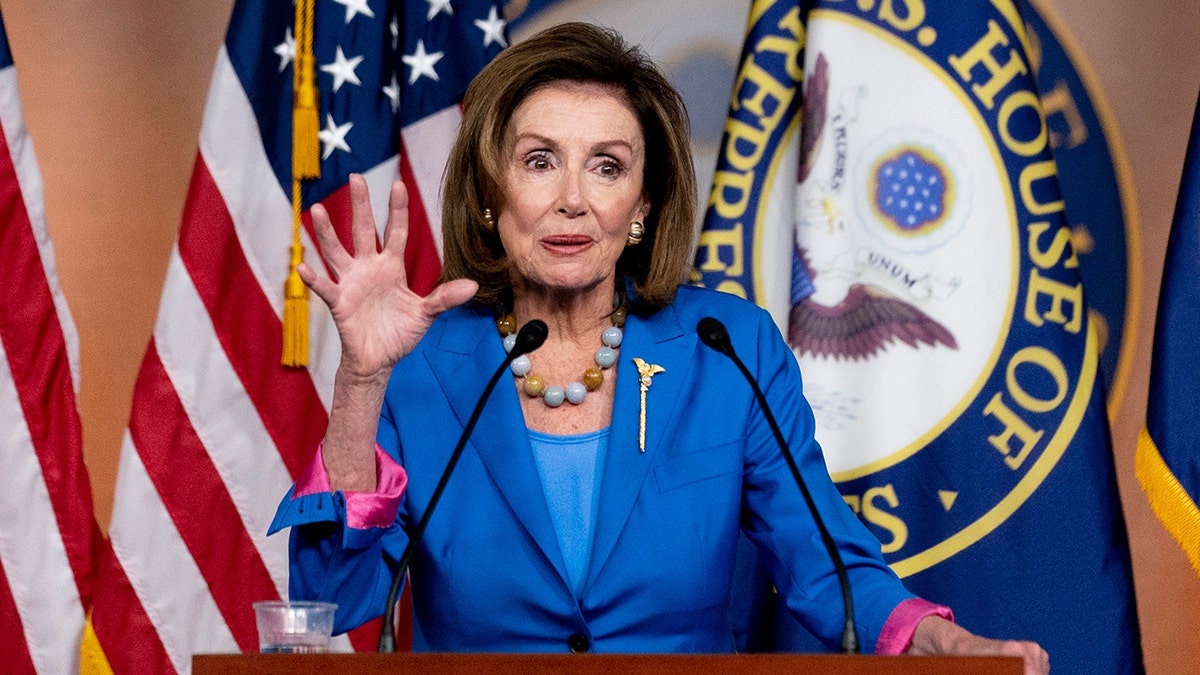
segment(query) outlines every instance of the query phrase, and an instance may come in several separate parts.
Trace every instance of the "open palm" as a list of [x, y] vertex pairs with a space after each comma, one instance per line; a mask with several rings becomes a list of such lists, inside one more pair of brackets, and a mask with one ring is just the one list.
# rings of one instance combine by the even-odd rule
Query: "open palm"
[[439, 314], [470, 299], [477, 290], [477, 283], [467, 280], [455, 280], [438, 286], [424, 298], [409, 287], [404, 261], [404, 253], [408, 232], [408, 194], [402, 182], [396, 180], [391, 187], [388, 218], [381, 249], [376, 243], [376, 230], [366, 183], [361, 175], [350, 176], [353, 251], [347, 251], [338, 240], [327, 211], [319, 204], [312, 207], [313, 226], [323, 258], [334, 278], [321, 277], [308, 264], [301, 264], [298, 270], [303, 281], [328, 305], [342, 344], [342, 369], [351, 375], [368, 378], [385, 377], [395, 363], [411, 352]]

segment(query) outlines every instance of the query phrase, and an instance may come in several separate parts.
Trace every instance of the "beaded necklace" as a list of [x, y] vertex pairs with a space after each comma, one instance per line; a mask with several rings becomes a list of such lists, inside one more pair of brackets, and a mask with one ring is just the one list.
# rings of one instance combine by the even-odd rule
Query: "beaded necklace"
[[[626, 312], [620, 297], [614, 299], [615, 308], [611, 316], [612, 325], [605, 328], [601, 335], [602, 346], [597, 349], [594, 358], [595, 364], [584, 371], [581, 380], [569, 383], [565, 387], [557, 385], [546, 385], [542, 377], [532, 372], [532, 363], [527, 354], [522, 355], [513, 360], [510, 369], [516, 378], [523, 379], [522, 390], [527, 396], [534, 398], [540, 397], [547, 406], [557, 409], [565, 400], [577, 406], [583, 403], [588, 392], [598, 390], [604, 382], [604, 370], [610, 369], [616, 362], [618, 349], [622, 341]], [[497, 329], [502, 337], [505, 351], [510, 352], [516, 341], [517, 323], [515, 315], [510, 312], [500, 312], [496, 322]]]

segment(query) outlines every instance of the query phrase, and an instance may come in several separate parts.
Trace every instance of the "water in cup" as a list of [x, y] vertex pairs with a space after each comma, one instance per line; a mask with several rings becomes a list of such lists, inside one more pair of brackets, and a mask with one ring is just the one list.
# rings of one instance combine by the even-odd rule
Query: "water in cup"
[[264, 601], [254, 603], [261, 653], [323, 653], [328, 651], [332, 631], [334, 612], [337, 606], [332, 603], [296, 601]]

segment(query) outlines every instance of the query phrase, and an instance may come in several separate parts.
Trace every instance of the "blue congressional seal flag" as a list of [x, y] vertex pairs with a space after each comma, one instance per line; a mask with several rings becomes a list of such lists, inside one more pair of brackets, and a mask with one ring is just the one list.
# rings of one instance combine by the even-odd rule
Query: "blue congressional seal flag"
[[[722, 140], [718, 163], [713, 178], [695, 262], [697, 280], [705, 286], [741, 296], [768, 308], [805, 297], [814, 291], [809, 278], [801, 266], [793, 265], [792, 224], [796, 218], [796, 171], [806, 139], [800, 135], [801, 82], [804, 76], [802, 54], [805, 38], [802, 7], [800, 2], [754, 2]], [[764, 281], [782, 278], [791, 280], [790, 288]]]
[[1101, 345], [1083, 293], [1079, 254], [1068, 225], [1047, 123], [1033, 74], [1023, 6], [1008, 0], [815, 1], [805, 27], [803, 124], [792, 256], [812, 283], [812, 294], [793, 293], [785, 332], [800, 362], [828, 466], [848, 504], [879, 537], [889, 563], [915, 593], [953, 607], [960, 623], [979, 634], [1036, 640], [1048, 650], [1056, 669], [1068, 672], [1137, 672], [1141, 661], [1128, 549], [1113, 467], [1098, 359]]
[[1175, 214], [1167, 249], [1156, 321], [1146, 426], [1139, 439], [1136, 458], [1137, 475], [1156, 514], [1188, 555], [1193, 567], [1200, 573], [1200, 460], [1200, 427], [1196, 423], [1196, 401], [1200, 399], [1200, 349], [1195, 341], [1200, 329], [1200, 164], [1200, 105], [1199, 101], [1191, 132]]

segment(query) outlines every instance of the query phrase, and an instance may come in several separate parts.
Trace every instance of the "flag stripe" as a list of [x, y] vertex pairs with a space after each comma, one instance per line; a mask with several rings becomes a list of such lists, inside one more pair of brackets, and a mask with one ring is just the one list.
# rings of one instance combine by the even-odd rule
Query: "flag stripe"
[[[409, 228], [405, 254], [405, 261], [410, 287], [419, 294], [427, 294], [435, 287], [437, 278], [441, 271], [441, 259], [431, 231], [428, 214], [423, 202], [419, 199], [410, 199], [409, 214]], [[410, 195], [416, 194], [416, 184], [408, 153], [402, 153], [399, 162], [401, 177]]]
[[3, 129], [3, 140], [10, 155], [2, 160], [12, 166], [12, 173], [20, 187], [22, 207], [16, 215], [32, 227], [33, 237], [40, 252], [40, 260], [55, 308], [70, 367], [74, 393], [78, 391], [79, 377], [79, 338], [63, 293], [59, 285], [54, 253], [46, 223], [43, 198], [43, 185], [31, 138], [25, 125], [17, 84], [15, 68], [0, 69], [0, 125]]
[[[130, 421], [130, 434], [148, 473], [188, 549], [208, 584], [216, 604], [242, 650], [254, 650], [257, 646], [257, 632], [249, 603], [256, 600], [277, 599], [278, 593], [252, 542], [241, 524], [241, 519], [207, 451], [194, 430], [152, 344], [135, 387], [135, 398], [155, 401], [157, 405], [135, 408]], [[187, 481], [178, 480], [178, 472], [186, 466]]]
[[[0, 250], [6, 250], [6, 283], [0, 285], [0, 304], [13, 319], [0, 325], [0, 334], [34, 450], [49, 478], [46, 483], [59, 528], [70, 533], [89, 533], [94, 525], [89, 498], [84, 504], [77, 501], [80, 494], [90, 494], [81, 452], [81, 432], [66, 345], [55, 305], [46, 279], [21, 196], [12, 180], [12, 166], [6, 153], [0, 151], [0, 216], [4, 229], [0, 236]], [[80, 597], [90, 597], [91, 539], [68, 536], [67, 551]]]
[[237, 509], [242, 527], [249, 536], [272, 577], [278, 594], [286, 596], [287, 564], [287, 541], [283, 537], [266, 537], [271, 515], [277, 503], [280, 490], [286, 490], [291, 478], [257, 412], [242, 386], [220, 343], [206, 312], [177, 253], [171, 257], [163, 296], [171, 299], [160, 307], [154, 337], [159, 357], [197, 435], [200, 439]]
[[30, 672], [35, 668], [28, 648], [28, 644], [18, 611], [13, 597], [10, 590], [2, 559], [0, 559], [0, 630], [3, 630], [4, 639], [6, 668], [11, 668], [13, 672]]
[[299, 474], [321, 440], [327, 421], [324, 406], [306, 370], [279, 368], [276, 359], [266, 355], [282, 354], [282, 325], [250, 269], [223, 201], [203, 162], [198, 161], [193, 175], [178, 244], [180, 255], [213, 322], [224, 348], [293, 478]]
[[94, 569], [93, 546], [100, 536], [94, 520], [88, 479], [82, 456], [81, 431], [76, 402], [78, 338], [58, 285], [53, 252], [44, 217], [40, 176], [21, 110], [14, 67], [0, 69], [0, 251], [4, 252], [4, 283], [0, 285], [0, 446], [5, 457], [5, 483], [0, 491], [0, 507], [6, 515], [6, 526], [0, 530], [0, 565], [3, 569], [4, 636], [0, 640], [4, 653], [23, 654], [37, 672], [65, 672], [78, 668], [78, 646], [84, 623], [84, 607], [90, 600]]
[[[91, 625], [96, 636], [96, 644], [84, 643], [81, 668], [82, 673], [175, 673], [158, 633], [133, 588], [115, 553], [110, 549], [100, 556], [98, 573], [106, 582], [98, 594], [92, 610]], [[120, 539], [120, 530], [123, 525], [114, 519], [114, 528], [110, 533], [114, 540]], [[105, 644], [120, 647], [103, 651]], [[149, 536], [150, 532], [143, 532], [142, 536]]]
[[[223, 47], [218, 56], [200, 138], [200, 154], [232, 220], [247, 263], [277, 318], [282, 316], [283, 306], [282, 288], [288, 272], [286, 261], [291, 239], [292, 209], [288, 197], [279, 188], [263, 146], [250, 104]], [[309, 372], [325, 410], [331, 405], [334, 372], [340, 356], [340, 346], [335, 327], [323, 302], [313, 297], [309, 302], [311, 343]], [[323, 269], [311, 238], [311, 225], [301, 232], [308, 262], [319, 271]], [[326, 199], [325, 207], [333, 209]]]
[[[7, 583], [4, 593], [12, 600], [21, 619], [8, 635], [22, 635], [20, 625], [28, 637], [29, 647], [40, 672], [61, 672], [76, 668], [75, 650], [83, 628], [84, 612], [75, 576], [70, 565], [62, 534], [58, 528], [46, 525], [57, 522], [49, 486], [56, 484], [57, 478], [45, 481], [43, 465], [34, 451], [35, 444], [21, 415], [18, 394], [8, 369], [9, 356], [0, 345], [0, 427], [3, 440], [0, 445], [15, 451], [6, 457], [4, 469], [8, 488], [0, 491], [0, 512], [5, 513], [5, 526], [0, 529], [0, 566], [4, 566]], [[52, 472], [57, 458], [51, 457], [49, 467]], [[47, 398], [53, 399], [52, 392], [45, 392]], [[51, 419], [51, 428], [59, 423]]]
[[[89, 598], [92, 554], [90, 538], [94, 525], [88, 482], [81, 455], [81, 431], [64, 325], [70, 325], [69, 315], [64, 318], [56, 305], [47, 270], [54, 265], [44, 220], [31, 221], [19, 182], [20, 173], [9, 154], [8, 138], [25, 136], [22, 123], [2, 117], [4, 126], [0, 144], [0, 250], [5, 251], [5, 283], [0, 285], [0, 306], [10, 318], [0, 322], [0, 335], [31, 442], [43, 469], [49, 471], [46, 483], [59, 530], [86, 536], [67, 536], [65, 545], [80, 597]], [[0, 92], [15, 87], [15, 82], [6, 87], [0, 81]], [[80, 494], [89, 496], [84, 504], [77, 501]]]
[[[203, 575], [177, 528], [168, 507], [160, 495], [141, 456], [142, 449], [136, 446], [131, 432], [127, 432], [121, 453], [117, 490], [110, 536], [114, 553], [145, 614], [150, 621], [173, 668], [179, 672], [189, 672], [191, 655], [195, 653], [226, 653], [239, 651], [239, 645], [230, 631]], [[98, 603], [92, 614], [99, 634], [111, 661], [131, 643], [141, 644], [146, 635], [141, 633], [127, 634], [115, 629], [102, 631], [99, 614], [106, 609], [105, 621], [120, 621], [112, 615], [113, 602], [103, 607]], [[158, 669], [133, 661], [132, 672], [153, 673]], [[177, 477], [186, 471], [190, 481], [191, 467], [180, 462], [175, 473]], [[147, 354], [146, 361], [157, 361], [152, 348]], [[203, 529], [220, 527], [213, 518]], [[118, 570], [109, 566], [105, 575]], [[109, 582], [103, 590], [114, 591]], [[238, 583], [236, 578], [227, 581]]]
[[461, 124], [462, 117], [460, 105], [453, 105], [406, 126], [401, 132], [404, 155], [411, 163], [413, 183], [417, 188], [413, 193], [422, 203], [431, 207], [427, 210], [429, 229], [436, 247], [438, 260], [442, 259], [443, 245], [440, 208], [442, 183], [452, 144]]

